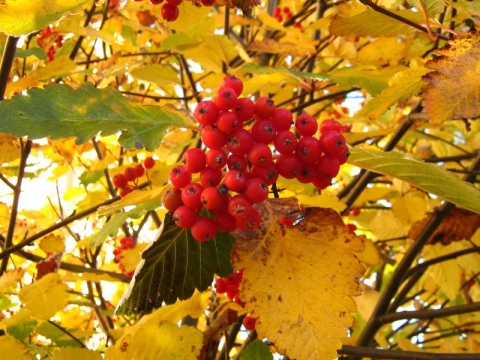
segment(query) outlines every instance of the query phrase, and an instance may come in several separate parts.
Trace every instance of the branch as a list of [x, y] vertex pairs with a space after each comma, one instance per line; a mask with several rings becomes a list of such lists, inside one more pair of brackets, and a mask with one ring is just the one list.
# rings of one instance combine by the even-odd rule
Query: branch
[[419, 352], [395, 350], [387, 350], [364, 347], [343, 345], [342, 348], [337, 351], [339, 355], [348, 355], [362, 357], [366, 357], [378, 359], [401, 360], [478, 360], [480, 357], [480, 353], [471, 354], [457, 353], [439, 353]]

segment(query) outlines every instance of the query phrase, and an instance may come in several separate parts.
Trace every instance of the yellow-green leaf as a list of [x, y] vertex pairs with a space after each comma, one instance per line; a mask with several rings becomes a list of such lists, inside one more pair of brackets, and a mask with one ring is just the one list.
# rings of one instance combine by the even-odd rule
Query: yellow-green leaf
[[64, 308], [67, 303], [68, 295], [68, 286], [64, 283], [63, 283], [60, 274], [52, 273], [46, 275], [34, 283], [26, 286], [20, 291], [19, 296], [20, 300], [25, 304], [26, 309], [30, 310], [33, 316], [41, 319], [48, 320], [58, 311]]
[[135, 335], [128, 334], [117, 341], [115, 345], [107, 349], [105, 359], [110, 360], [152, 359], [173, 360], [196, 360], [202, 348], [203, 340], [202, 333], [194, 327], [186, 326], [179, 326], [172, 324], [163, 324], [159, 326], [153, 324], [150, 326], [143, 326], [137, 331]]
[[335, 351], [341, 347], [340, 339], [346, 336], [346, 328], [352, 325], [353, 319], [351, 315], [356, 309], [352, 296], [359, 295], [360, 289], [357, 280], [364, 272], [364, 268], [355, 255], [363, 250], [363, 241], [353, 233], [346, 230], [340, 215], [331, 209], [307, 208], [305, 213], [298, 213], [301, 222], [292, 228], [283, 228], [278, 222], [280, 218], [299, 210], [297, 202], [294, 198], [270, 200], [258, 207], [262, 217], [262, 223], [259, 229], [252, 232], [237, 232], [232, 257], [235, 268], [244, 270], [243, 280], [240, 291], [242, 300], [247, 302], [246, 309], [253, 317], [257, 318], [256, 329], [260, 338], [268, 338], [281, 351], [285, 351], [288, 356], [302, 360], [315, 359], [334, 359], [337, 355]]
[[9, 360], [30, 360], [32, 359], [30, 355], [29, 350], [26, 345], [9, 335], [4, 334], [3, 336], [0, 336], [0, 347], [2, 354], [7, 355]]
[[65, 347], [67, 348], [61, 348], [54, 352], [52, 360], [73, 360], [71, 359], [80, 360], [102, 360], [102, 355], [98, 352], [97, 352], [83, 348]]
[[137, 79], [150, 82], [161, 86], [179, 84], [180, 82], [177, 72], [172, 67], [168, 65], [153, 64], [151, 65], [144, 65], [131, 71], [130, 72], [131, 76]]
[[20, 147], [18, 141], [18, 139], [13, 136], [9, 134], [0, 134], [0, 164], [7, 163], [20, 158]]
[[427, 62], [427, 67], [436, 71], [428, 73], [424, 78], [428, 83], [422, 90], [423, 104], [429, 116], [429, 122], [436, 124], [440, 124], [450, 119], [476, 118], [480, 116], [480, 96], [479, 92], [480, 84], [480, 68], [478, 60], [480, 56], [480, 32], [459, 35], [452, 40], [450, 44], [436, 51], [439, 56]]
[[0, 19], [3, 19], [0, 23], [0, 32], [15, 36], [25, 35], [44, 28], [50, 24], [70, 14], [81, 10], [87, 4], [91, 2], [87, 0], [44, 0], [40, 1], [18, 0], [12, 1], [8, 0], [0, 4]]
[[421, 189], [427, 192], [432, 193], [459, 206], [474, 212], [480, 213], [480, 190], [471, 184], [461, 180], [454, 174], [434, 164], [425, 162], [414, 158], [407, 154], [394, 151], [389, 152], [385, 152], [376, 148], [371, 147], [367, 148], [350, 148], [351, 155], [348, 162], [353, 165], [385, 175], [389, 175], [412, 184]]
[[17, 268], [10, 271], [4, 273], [0, 278], [0, 294], [1, 294], [10, 288], [16, 285], [21, 279], [23, 277], [24, 271], [22, 268]]

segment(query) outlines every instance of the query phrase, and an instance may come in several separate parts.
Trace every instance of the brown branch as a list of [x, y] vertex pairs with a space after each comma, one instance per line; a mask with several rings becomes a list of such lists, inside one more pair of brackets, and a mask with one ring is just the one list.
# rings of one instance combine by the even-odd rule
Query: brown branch
[[341, 349], [337, 351], [339, 355], [345, 355], [359, 357], [365, 357], [377, 359], [402, 360], [478, 360], [480, 357], [480, 353], [473, 354], [455, 353], [439, 353], [419, 352], [396, 350], [387, 350], [365, 347], [344, 345]]

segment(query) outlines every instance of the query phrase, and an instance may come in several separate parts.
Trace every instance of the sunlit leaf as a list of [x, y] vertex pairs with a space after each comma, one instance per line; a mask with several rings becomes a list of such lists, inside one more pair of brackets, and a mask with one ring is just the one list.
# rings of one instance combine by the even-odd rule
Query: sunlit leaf
[[129, 148], [144, 147], [154, 150], [160, 143], [169, 126], [184, 127], [193, 127], [194, 123], [182, 112], [169, 107], [146, 106], [128, 99], [112, 88], [98, 89], [88, 83], [75, 90], [66, 85], [60, 84], [49, 85], [42, 89], [30, 89], [27, 96], [19, 95], [0, 103], [0, 112], [2, 116], [0, 123], [0, 131], [18, 136], [27, 136], [33, 139], [48, 137], [55, 139], [73, 136], [77, 137], [77, 143], [83, 143], [100, 133], [104, 136], [122, 132], [119, 141], [123, 146]]
[[2, 20], [0, 23], [0, 32], [15, 36], [25, 35], [37, 30], [40, 30], [60, 19], [65, 16], [78, 11], [85, 7], [91, 1], [83, 0], [43, 0], [37, 1], [18, 0], [14, 1], [5, 1], [5, 3], [0, 3], [0, 17]]
[[20, 300], [25, 304], [26, 308], [31, 311], [32, 315], [37, 318], [47, 320], [51, 317], [58, 311], [64, 308], [67, 303], [68, 295], [68, 286], [64, 283], [59, 275], [55, 273], [50, 273], [34, 283], [26, 286], [22, 288], [19, 294]]
[[137, 79], [150, 82], [160, 86], [177, 84], [181, 83], [177, 73], [171, 66], [166, 65], [154, 64], [149, 65], [145, 65], [130, 71], [131, 76]]
[[428, 16], [433, 16], [442, 13], [445, 9], [446, 4], [445, 1], [441, 0], [407, 0], [408, 3], [414, 7], [419, 10], [423, 10], [424, 9]]
[[23, 276], [25, 271], [21, 268], [17, 268], [10, 271], [4, 273], [0, 278], [0, 294], [1, 294], [12, 287], [16, 286]]
[[299, 211], [295, 199], [272, 199], [259, 206], [262, 217], [262, 226], [253, 232], [235, 232], [236, 241], [231, 255], [236, 269], [244, 269], [243, 281], [240, 289], [242, 300], [247, 302], [247, 312], [257, 319], [256, 329], [260, 338], [269, 338], [281, 352], [286, 350], [288, 356], [299, 359], [334, 359], [337, 355], [335, 351], [341, 347], [340, 339], [346, 336], [346, 328], [354, 322], [350, 314], [357, 309], [351, 296], [359, 295], [360, 289], [356, 278], [363, 274], [364, 268], [354, 254], [363, 251], [363, 241], [353, 233], [347, 231], [339, 214], [330, 209], [308, 208], [299, 215], [304, 217], [299, 224], [291, 228], [283, 228], [278, 222], [280, 218], [287, 215], [291, 211]]
[[65, 243], [63, 238], [57, 235], [51, 234], [49, 234], [41, 239], [39, 245], [39, 246], [44, 252], [48, 253], [52, 253], [63, 252], [65, 249]]
[[257, 339], [247, 345], [247, 346], [240, 356], [240, 360], [273, 360], [273, 355], [270, 350], [268, 345], [262, 341]]
[[73, 359], [80, 360], [101, 360], [102, 356], [100, 352], [93, 351], [85, 348], [79, 348], [68, 347], [64, 348], [61, 348], [54, 352], [53, 355], [52, 360], [69, 360]]
[[36, 328], [38, 324], [37, 320], [33, 319], [31, 319], [22, 322], [13, 326], [10, 326], [6, 328], [6, 332], [18, 340], [22, 341], [23, 340]]
[[250, 73], [257, 75], [260, 74], [272, 74], [279, 73], [300, 79], [326, 80], [330, 78], [330, 75], [326, 73], [313, 73], [300, 71], [286, 67], [280, 66], [263, 66], [252, 64], [247, 64], [242, 66], [241, 70], [245, 72]]
[[6, 163], [20, 158], [20, 147], [17, 139], [9, 134], [0, 134], [0, 164]]
[[144, 204], [148, 208], [153, 208], [157, 205], [157, 208], [159, 204], [155, 204], [153, 202], [160, 199], [162, 194], [165, 190], [164, 187], [156, 187], [152, 189], [141, 190], [137, 191], [133, 191], [117, 201], [110, 205], [104, 206], [98, 209], [98, 214], [102, 216], [107, 215], [113, 212], [121, 210], [129, 206], [136, 206]]
[[457, 36], [446, 46], [435, 51], [439, 56], [427, 62], [426, 66], [434, 71], [427, 74], [423, 79], [429, 83], [422, 90], [423, 104], [429, 116], [430, 123], [440, 124], [449, 119], [476, 118], [480, 116], [480, 109], [478, 105], [480, 101], [479, 89], [480, 85], [480, 75], [478, 61], [480, 54], [480, 33], [469, 33]]
[[175, 303], [177, 299], [184, 300], [192, 296], [195, 290], [204, 291], [212, 284], [214, 274], [225, 276], [229, 275], [233, 270], [230, 260], [230, 252], [234, 239], [226, 233], [218, 233], [214, 240], [207, 242], [198, 242], [192, 236], [189, 230], [178, 228], [172, 220], [171, 214], [167, 214], [159, 237], [152, 242], [142, 254], [142, 261], [135, 271], [135, 275], [128, 289], [117, 308], [117, 314], [124, 314], [149, 313], [153, 310], [162, 306], [162, 303], [171, 304]]
[[203, 340], [202, 333], [194, 327], [188, 326], [179, 326], [172, 324], [151, 324], [148, 326], [141, 327], [134, 335], [128, 334], [120, 339], [114, 346], [108, 348], [105, 354], [105, 360], [154, 359], [177, 360], [196, 360], [202, 348]]
[[[362, 36], [383, 37], [387, 37], [399, 35], [406, 35], [415, 30], [413, 27], [374, 10], [367, 10], [359, 14], [345, 18], [337, 17], [333, 19], [330, 26], [330, 30], [333, 34], [343, 36]], [[407, 10], [405, 11], [393, 11], [395, 14], [405, 18], [419, 20], [421, 19], [412, 12]]]
[[459, 206], [480, 214], [480, 190], [471, 184], [461, 180], [454, 174], [434, 164], [425, 162], [414, 158], [407, 154], [394, 151], [389, 152], [385, 152], [373, 147], [369, 148], [351, 148], [351, 155], [348, 161], [350, 164], [382, 174], [391, 176], [407, 182], [427, 192], [434, 194]]
[[25, 344], [9, 335], [0, 336], [0, 348], [3, 354], [8, 354], [8, 360], [30, 360], [32, 359], [28, 348]]

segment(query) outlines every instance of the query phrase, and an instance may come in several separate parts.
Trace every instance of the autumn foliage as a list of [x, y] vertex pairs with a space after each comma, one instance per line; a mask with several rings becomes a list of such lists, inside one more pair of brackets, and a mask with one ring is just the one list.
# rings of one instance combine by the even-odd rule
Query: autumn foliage
[[479, 85], [480, 6], [473, 0], [298, 1], [215, 0], [0, 1], [0, 350], [12, 359], [237, 359], [241, 360], [367, 358], [410, 359], [480, 359], [480, 292]]

